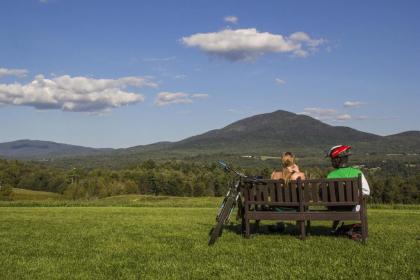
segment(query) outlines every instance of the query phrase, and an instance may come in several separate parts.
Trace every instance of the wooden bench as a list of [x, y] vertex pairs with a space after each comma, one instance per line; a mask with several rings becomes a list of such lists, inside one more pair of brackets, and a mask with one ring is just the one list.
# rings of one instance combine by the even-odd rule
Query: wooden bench
[[[309, 232], [310, 225], [310, 221], [319, 220], [329, 220], [333, 221], [338, 220], [342, 221], [347, 220], [360, 221], [362, 225], [362, 240], [365, 242], [368, 236], [368, 228], [366, 203], [366, 199], [362, 193], [362, 186], [361, 175], [357, 178], [347, 179], [316, 179], [289, 181], [286, 185], [283, 180], [262, 180], [258, 182], [247, 180], [242, 180], [240, 188], [243, 208], [241, 212], [242, 222], [242, 227], [246, 237], [250, 237], [250, 220], [255, 220], [258, 226], [260, 220], [292, 220], [297, 221], [300, 229], [301, 238], [305, 240], [307, 227]], [[360, 209], [358, 212], [354, 211], [332, 210], [326, 207], [346, 206], [353, 207], [360, 204]], [[274, 209], [278, 207], [288, 207], [295, 208], [295, 211], [279, 212]]]

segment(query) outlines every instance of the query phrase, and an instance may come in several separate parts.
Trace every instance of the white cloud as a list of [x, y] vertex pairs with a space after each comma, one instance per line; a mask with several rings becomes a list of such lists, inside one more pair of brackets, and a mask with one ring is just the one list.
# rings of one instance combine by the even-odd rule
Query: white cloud
[[293, 54], [297, 57], [304, 58], [308, 56], [310, 54], [307, 51], [300, 49], [293, 52]]
[[201, 99], [208, 98], [209, 96], [208, 94], [198, 93], [196, 94], [192, 94], [191, 96], [192, 98], [196, 98]]
[[295, 42], [301, 42], [305, 43], [310, 47], [314, 48], [317, 47], [322, 44], [325, 43], [325, 40], [321, 38], [322, 39], [314, 39], [312, 38], [307, 34], [303, 32], [295, 32], [289, 36], [289, 39]]
[[325, 39], [314, 39], [304, 32], [296, 32], [287, 37], [280, 34], [274, 34], [266, 32], [260, 32], [253, 28], [247, 29], [226, 29], [218, 32], [208, 33], [198, 33], [181, 39], [182, 43], [189, 47], [196, 47], [205, 52], [211, 55], [215, 55], [233, 61], [242, 61], [253, 60], [266, 53], [290, 53], [299, 57], [306, 57], [312, 52], [316, 51], [317, 47], [324, 43]]
[[152, 81], [147, 77], [124, 77], [117, 79], [97, 79], [79, 76], [80, 77], [73, 77], [66, 75], [56, 77], [48, 79], [41, 75], [37, 75], [33, 81], [26, 84], [15, 83], [11, 84], [0, 84], [0, 104], [14, 105], [19, 106], [30, 106], [40, 110], [53, 109], [58, 109], [63, 111], [82, 112], [99, 112], [108, 111], [111, 109], [144, 101], [144, 95], [123, 90], [128, 87], [157, 87], [157, 84]]
[[305, 108], [301, 114], [307, 115], [312, 117], [321, 121], [334, 122], [358, 121], [377, 121], [397, 119], [400, 117], [390, 116], [384, 116], [374, 117], [362, 115], [356, 116], [351, 115], [347, 113], [341, 112], [336, 111], [338, 110], [332, 109], [328, 109], [312, 107], [310, 108]]
[[329, 109], [313, 107], [309, 107], [304, 109], [304, 113], [303, 111], [302, 114], [308, 115], [317, 119], [322, 120], [326, 120], [334, 118], [338, 113], [335, 109]]
[[143, 61], [148, 62], [167, 62], [176, 60], [176, 57], [175, 56], [171, 56], [169, 57], [156, 57], [144, 58]]
[[25, 69], [14, 69], [0, 68], [0, 78], [3, 77], [7, 76], [24, 77], [27, 75], [28, 71]]
[[182, 104], [193, 103], [195, 98], [196, 99], [201, 99], [206, 98], [210, 95], [200, 93], [192, 94], [181, 92], [160, 92], [157, 96], [155, 100], [155, 104], [158, 106], [163, 106], [173, 104]]
[[343, 106], [349, 108], [357, 108], [363, 105], [364, 105], [364, 103], [359, 101], [347, 101], [345, 102], [344, 102]]
[[188, 76], [185, 74], [181, 74], [173, 76], [174, 79], [181, 80], [186, 79]]
[[239, 19], [238, 18], [238, 17], [231, 15], [233, 16], [226, 16], [224, 19], [224, 21], [229, 23], [236, 24], [237, 24]]
[[275, 81], [278, 85], [283, 85], [287, 83], [283, 80], [279, 78], [276, 78]]
[[357, 116], [353, 118], [356, 120], [366, 120], [371, 119], [367, 116], [361, 115], [363, 116]]
[[379, 116], [375, 117], [365, 116], [357, 116], [353, 118], [354, 120], [363, 121], [367, 120], [370, 121], [385, 121], [398, 119], [401, 117], [395, 116]]
[[227, 109], [227, 112], [235, 114], [240, 114], [244, 113], [240, 110], [231, 108], [232, 109]]
[[336, 120], [341, 121], [347, 121], [352, 119], [352, 116], [348, 114], [339, 114], [341, 115], [337, 115], [335, 118]]
[[159, 106], [163, 106], [171, 104], [181, 104], [190, 103], [193, 101], [192, 100], [187, 93], [178, 92], [174, 93], [170, 92], [162, 92], [157, 95], [155, 102], [155, 104]]
[[305, 108], [303, 112], [301, 114], [307, 115], [319, 120], [324, 121], [349, 121], [357, 118], [358, 117], [355, 118], [349, 114], [345, 113], [338, 112], [338, 111], [334, 109], [324, 108], [311, 107], [309, 108]]

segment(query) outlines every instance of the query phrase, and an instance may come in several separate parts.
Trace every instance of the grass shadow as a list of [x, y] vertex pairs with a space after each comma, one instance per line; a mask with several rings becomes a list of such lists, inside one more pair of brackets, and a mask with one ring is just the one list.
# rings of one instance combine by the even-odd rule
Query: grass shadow
[[[257, 227], [256, 223], [251, 223], [251, 235], [278, 235], [293, 236], [300, 237], [300, 231], [296, 223], [285, 222], [282, 227], [275, 224], [259, 224]], [[307, 227], [307, 236], [331, 236], [331, 227], [327, 226], [319, 225], [314, 225], [316, 226], [311, 225], [309, 231]], [[236, 224], [232, 223], [224, 226], [223, 231], [227, 231], [232, 232], [238, 235], [243, 235], [241, 224]]]

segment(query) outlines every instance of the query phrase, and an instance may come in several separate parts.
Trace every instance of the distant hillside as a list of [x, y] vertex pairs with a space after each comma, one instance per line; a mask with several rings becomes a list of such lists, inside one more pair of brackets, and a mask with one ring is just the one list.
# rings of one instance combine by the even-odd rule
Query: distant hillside
[[314, 155], [318, 156], [332, 145], [345, 144], [353, 145], [358, 154], [375, 153], [379, 155], [389, 153], [420, 153], [420, 131], [410, 131], [388, 136], [381, 136], [356, 130], [348, 127], [340, 126], [334, 126], [327, 124], [308, 116], [291, 113], [286, 111], [279, 110], [274, 112], [252, 116], [233, 123], [223, 128], [209, 131], [200, 135], [193, 136], [177, 142], [160, 142], [148, 145], [137, 146], [125, 149], [96, 149], [50, 142], [24, 140], [0, 144], [0, 156], [12, 158], [45, 158], [90, 156], [84, 159], [96, 164], [114, 164], [124, 162], [133, 162], [149, 158], [161, 159], [182, 158], [200, 155], [220, 154], [261, 155], [278, 154], [286, 150], [291, 150], [297, 152], [302, 156]]
[[418, 151], [416, 152], [420, 151], [420, 131], [407, 131], [402, 133], [386, 136], [385, 138], [389, 140], [393, 143], [393, 145], [398, 147], [403, 150], [407, 150], [407, 149], [413, 152]]
[[61, 157], [72, 156], [93, 155], [108, 152], [113, 150], [111, 149], [98, 149], [72, 145], [58, 143], [46, 141], [30, 140], [20, 140], [11, 142], [0, 143], [0, 155], [7, 158], [26, 159], [37, 159], [48, 158]]
[[212, 149], [223, 150], [227, 149], [231, 151], [242, 152], [249, 152], [257, 150], [270, 151], [278, 151], [288, 148], [324, 149], [329, 146], [339, 143], [366, 143], [380, 141], [382, 137], [380, 136], [355, 130], [347, 127], [335, 127], [324, 123], [305, 115], [300, 115], [280, 110], [272, 113], [262, 114], [243, 119], [233, 123], [221, 129], [213, 130], [200, 135], [191, 137], [181, 141], [172, 144], [171, 149]]
[[385, 137], [360, 131], [347, 127], [329, 125], [306, 115], [301, 115], [279, 110], [274, 112], [252, 116], [233, 123], [223, 128], [214, 130], [176, 142], [134, 147], [130, 149], [131, 154], [136, 152], [141, 155], [160, 154], [170, 155], [226, 153], [243, 154], [277, 154], [288, 149], [298, 152], [302, 155], [318, 155], [333, 145], [345, 143], [354, 146], [358, 153], [372, 153], [383, 154], [393, 152], [420, 152], [420, 132], [414, 131]]

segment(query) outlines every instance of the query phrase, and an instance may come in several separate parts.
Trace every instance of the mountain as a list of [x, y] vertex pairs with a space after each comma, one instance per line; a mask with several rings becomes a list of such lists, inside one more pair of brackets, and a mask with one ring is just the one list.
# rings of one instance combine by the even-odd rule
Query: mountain
[[104, 153], [112, 151], [114, 149], [98, 149], [80, 146], [57, 143], [48, 141], [30, 140], [20, 140], [16, 141], [8, 142], [4, 143], [0, 143], [0, 155], [7, 158], [24, 159], [36, 159], [49, 158], [70, 156], [74, 156], [95, 155]]
[[344, 144], [352, 145], [358, 153], [375, 153], [379, 155], [389, 153], [420, 153], [420, 131], [410, 131], [388, 136], [381, 136], [342, 126], [334, 126], [327, 124], [308, 116], [291, 113], [286, 111], [279, 110], [275, 112], [257, 115], [240, 120], [220, 129], [215, 129], [199, 135], [193, 136], [177, 142], [161, 142], [148, 145], [137, 146], [125, 149], [98, 149], [41, 141], [23, 140], [0, 144], [0, 156], [12, 158], [50, 158], [70, 156], [94, 156], [90, 160], [96, 162], [106, 161], [111, 162], [116, 158], [120, 162], [133, 162], [139, 159], [152, 158], [159, 158], [163, 159], [188, 157], [200, 155], [220, 154], [261, 155], [278, 154], [289, 149], [303, 155], [318, 155], [333, 145]]
[[130, 152], [144, 155], [157, 154], [161, 153], [167, 155], [192, 155], [218, 153], [251, 154], [278, 154], [288, 149], [307, 155], [318, 155], [332, 146], [339, 144], [348, 144], [354, 146], [358, 153], [374, 153], [381, 154], [398, 152], [411, 153], [420, 151], [420, 131], [411, 131], [385, 137], [342, 126], [334, 126], [324, 123], [309, 116], [279, 110], [274, 112], [257, 115], [240, 120], [220, 129], [215, 129], [199, 135], [193, 136], [177, 142], [167, 142], [130, 148]]
[[398, 146], [400, 149], [405, 150], [416, 151], [420, 151], [420, 131], [408, 131], [388, 136], [385, 137], [392, 142], [394, 146]]
[[270, 113], [262, 114], [246, 118], [233, 123], [221, 129], [213, 130], [206, 133], [188, 138], [172, 144], [171, 149], [203, 149], [222, 150], [227, 149], [240, 152], [248, 151], [263, 150], [272, 151], [277, 149], [292, 148], [323, 148], [340, 143], [369, 143], [382, 140], [381, 136], [363, 132], [346, 127], [336, 126], [332, 126], [305, 115], [300, 115], [280, 110]]

